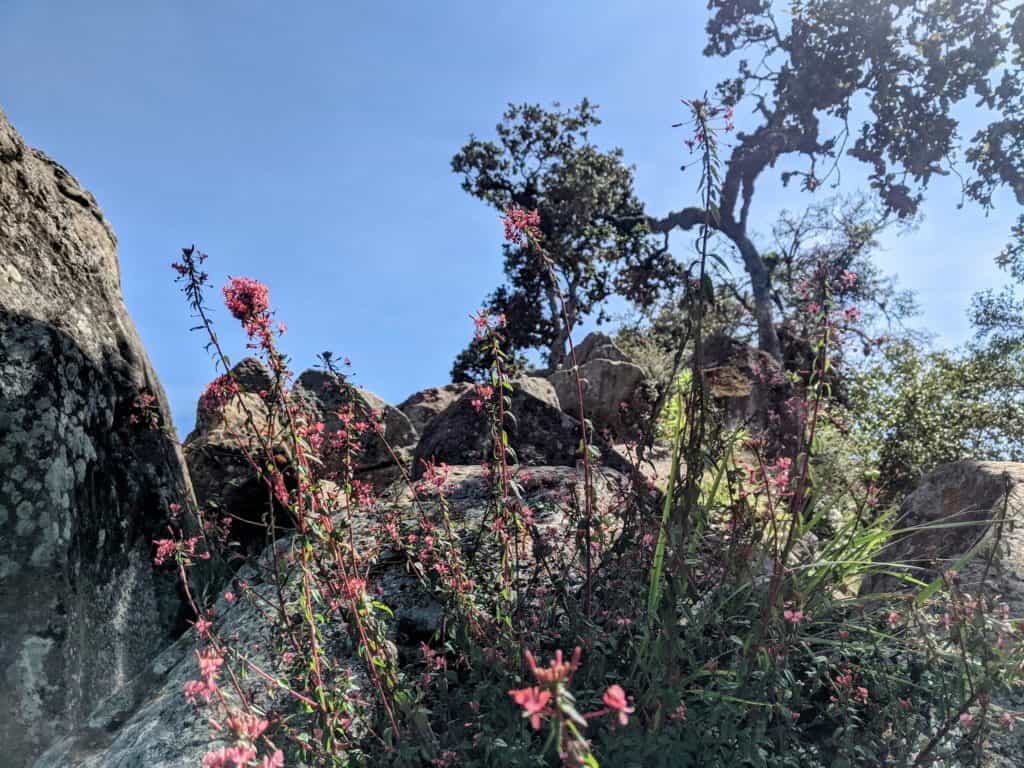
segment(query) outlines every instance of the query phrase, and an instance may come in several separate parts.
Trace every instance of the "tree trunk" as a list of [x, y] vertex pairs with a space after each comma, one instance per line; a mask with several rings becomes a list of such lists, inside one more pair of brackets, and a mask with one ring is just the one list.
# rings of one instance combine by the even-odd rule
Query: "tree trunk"
[[[772, 306], [770, 277], [766, 266], [756, 247], [748, 237], [743, 223], [737, 221], [723, 209], [721, 223], [711, 223], [737, 247], [743, 259], [745, 270], [750, 278], [754, 305], [754, 317], [758, 330], [759, 348], [771, 355], [778, 361], [782, 362], [781, 346], [775, 326]], [[689, 207], [660, 219], [648, 218], [648, 225], [653, 232], [667, 233], [677, 227], [687, 231], [703, 224], [710, 219], [702, 207]]]
[[549, 289], [547, 293], [550, 314], [555, 332], [548, 350], [548, 366], [551, 371], [556, 370], [564, 365], [567, 357], [565, 349], [569, 333], [565, 327], [560, 304], [557, 294], [553, 289]]
[[770, 277], [766, 266], [755, 246], [740, 228], [733, 226], [722, 230], [729, 237], [739, 250], [744, 262], [745, 268], [750, 278], [753, 298], [755, 319], [758, 329], [758, 341], [759, 349], [770, 354], [774, 358], [781, 363], [782, 357], [781, 347], [774, 321], [772, 306]]

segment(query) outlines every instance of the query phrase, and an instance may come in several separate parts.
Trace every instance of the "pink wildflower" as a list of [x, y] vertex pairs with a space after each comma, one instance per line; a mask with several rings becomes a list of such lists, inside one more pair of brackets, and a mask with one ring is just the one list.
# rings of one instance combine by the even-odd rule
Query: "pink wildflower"
[[507, 210], [503, 222], [506, 240], [518, 245], [522, 245], [524, 235], [529, 239], [535, 239], [539, 238], [540, 217], [538, 212], [534, 210], [528, 212], [522, 209], [513, 207]]
[[216, 687], [201, 680], [190, 680], [185, 683], [184, 688], [184, 694], [187, 702], [191, 705], [195, 706], [197, 702], [197, 698], [201, 697], [208, 703]]
[[524, 711], [524, 717], [528, 718], [534, 730], [539, 730], [541, 716], [545, 711], [551, 696], [550, 692], [534, 686], [527, 688], [509, 691], [510, 695], [514, 700]]
[[268, 721], [252, 714], [241, 712], [228, 716], [227, 721], [228, 727], [233, 731], [238, 738], [244, 738], [251, 742], [255, 742], [269, 726]]
[[219, 656], [213, 649], [208, 649], [202, 653], [197, 652], [197, 657], [199, 661], [201, 676], [208, 681], [216, 677], [219, 673], [220, 668], [223, 664], [223, 657]]
[[628, 701], [624, 689], [617, 684], [612, 684], [606, 691], [602, 698], [602, 700], [607, 707], [617, 714], [619, 724], [623, 726], [627, 725], [629, 719], [628, 715], [634, 712], [635, 708], [628, 705]]
[[808, 618], [803, 611], [788, 608], [784, 610], [783, 615], [784, 620], [796, 626], [797, 626]]
[[176, 550], [177, 542], [172, 539], [162, 539], [160, 540], [153, 540], [157, 547], [157, 551], [153, 562], [158, 566], [163, 564], [166, 560], [172, 556]]
[[226, 747], [208, 753], [204, 756], [202, 764], [205, 768], [245, 768], [256, 756], [256, 751], [250, 747], [238, 746], [234, 747]]
[[254, 279], [243, 277], [238, 277], [230, 280], [223, 290], [226, 306], [233, 316], [238, 319], [248, 331], [251, 324], [263, 317], [269, 310], [269, 291], [267, 287]]

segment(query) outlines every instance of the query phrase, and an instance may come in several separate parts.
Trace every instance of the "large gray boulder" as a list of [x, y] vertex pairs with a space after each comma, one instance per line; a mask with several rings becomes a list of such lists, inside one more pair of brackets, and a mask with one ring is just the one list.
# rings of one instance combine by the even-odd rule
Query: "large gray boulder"
[[[897, 564], [916, 579], [928, 583], [956, 566], [958, 571], [958, 589], [974, 597], [996, 598], [1008, 607], [1008, 615], [1015, 618], [1024, 615], [1024, 463], [963, 460], [940, 466], [924, 477], [917, 488], [905, 498], [895, 525], [898, 530], [915, 529], [897, 537], [875, 557], [879, 562]], [[1005, 731], [997, 727], [985, 745], [980, 765], [984, 768], [1011, 768], [1021, 765], [1021, 756], [1024, 752], [1024, 730]], [[915, 588], [892, 575], [873, 574], [861, 584], [861, 595], [909, 591]], [[993, 700], [997, 705], [1011, 711], [1024, 710], [1024, 689], [998, 691]]]
[[166, 399], [121, 297], [116, 235], [91, 195], [64, 168], [25, 144], [0, 110], [0, 627], [0, 671], [4, 692], [0, 700], [1, 763], [12, 768], [29, 765], [49, 744], [83, 723], [94, 706], [143, 671], [158, 652], [172, 642], [183, 617], [174, 575], [154, 570], [152, 540], [162, 535], [170, 503], [188, 503], [189, 492], [183, 460], [176, 446]]
[[[878, 554], [879, 561], [902, 564], [909, 574], [922, 581], [928, 581], [941, 575], [964, 555], [974, 552], [973, 559], [960, 571], [961, 587], [965, 592], [998, 594], [1010, 605], [1012, 616], [1024, 615], [1024, 464], [965, 460], [940, 466], [924, 477], [918, 487], [904, 500], [896, 526], [899, 530], [918, 529], [897, 537]], [[891, 576], [876, 575], [864, 581], [862, 592], [869, 593], [906, 588], [905, 583]]]
[[273, 375], [257, 358], [245, 358], [230, 370], [230, 379], [239, 390], [226, 400], [202, 395], [197, 406], [195, 427], [184, 442], [184, 453], [197, 499], [207, 518], [213, 520], [231, 517], [231, 537], [241, 545], [242, 554], [263, 549], [266, 537], [267, 487], [254, 470], [253, 461], [262, 467], [275, 460], [274, 449], [282, 457], [288, 457], [288, 443], [284, 435], [282, 410], [276, 401]]
[[[512, 415], [506, 424], [510, 445], [514, 449], [516, 462], [524, 465], [575, 466], [580, 459], [581, 428], [578, 422], [563, 411], [553, 385], [543, 378], [527, 376], [514, 380], [509, 411]], [[424, 472], [424, 462], [431, 461], [453, 465], [481, 464], [489, 461], [493, 448], [493, 439], [487, 408], [478, 408], [475, 402], [480, 399], [474, 390], [464, 394], [429, 423], [416, 448], [413, 460], [413, 474], [417, 477]], [[602, 462], [619, 471], [628, 471], [627, 462], [598, 439], [595, 446]]]
[[401, 462], [406, 461], [417, 440], [417, 433], [409, 419], [402, 411], [388, 404], [369, 390], [348, 385], [343, 378], [320, 370], [311, 369], [304, 372], [297, 380], [292, 390], [292, 396], [300, 399], [307, 409], [324, 421], [327, 432], [331, 432], [342, 427], [337, 414], [340, 408], [351, 407], [359, 418], [379, 421], [383, 426], [383, 435], [366, 434], [358, 462], [358, 469], [362, 471], [378, 470], [395, 464], [395, 457]]
[[[196, 652], [199, 647], [195, 630], [190, 631], [156, 657], [136, 679], [101, 704], [78, 730], [53, 745], [35, 764], [34, 768], [190, 768], [203, 765], [203, 756], [229, 743], [216, 740], [217, 735], [207, 718], [223, 719], [223, 713], [206, 704], [197, 708], [187, 701], [183, 691], [187, 682], [202, 679]], [[272, 649], [280, 637], [263, 617], [260, 600], [272, 605], [277, 598], [276, 585], [260, 578], [257, 570], [248, 565], [238, 576], [246, 580], [252, 599], [243, 596], [230, 605], [222, 596], [216, 604], [214, 630], [219, 637], [232, 639], [230, 644], [261, 669], [282, 679], [295, 672]], [[323, 629], [323, 643], [333, 657], [346, 661], [357, 684], [368, 691], [372, 689], [361, 662], [349, 652], [346, 634], [340, 621]], [[281, 690], [260, 683], [260, 678], [250, 671], [242, 686], [250, 702], [265, 713], [282, 706]], [[239, 697], [225, 674], [219, 688], [232, 706], [239, 707]], [[289, 582], [283, 593], [290, 599], [296, 599], [294, 582]], [[231, 665], [238, 676], [245, 671], [245, 664], [236, 660]], [[277, 543], [282, 553], [287, 550], [287, 539]], [[292, 717], [302, 715], [291, 710]]]
[[704, 370], [710, 394], [723, 411], [726, 423], [731, 428], [742, 428], [767, 437], [766, 446], [770, 454], [784, 454], [793, 450], [802, 428], [800, 406], [794, 396], [797, 392], [780, 364], [769, 354], [723, 334], [709, 337], [704, 346]]
[[[213, 517], [230, 516], [233, 520], [232, 538], [240, 543], [243, 555], [258, 551], [266, 544], [269, 496], [266, 483], [253, 468], [254, 461], [261, 468], [272, 463], [281, 471], [287, 487], [294, 479], [291, 469], [291, 442], [285, 413], [271, 371], [256, 358], [246, 358], [231, 369], [230, 377], [237, 389], [224, 404], [211, 408], [207, 397], [201, 397], [197, 408], [196, 427], [185, 441], [185, 453], [199, 505]], [[342, 427], [337, 411], [352, 405], [357, 419], [368, 423], [376, 412], [384, 428], [381, 436], [367, 429], [355, 469], [360, 478], [384, 486], [400, 476], [398, 466], [407, 462], [417, 434], [405, 415], [369, 391], [348, 387], [342, 378], [315, 369], [304, 372], [285, 396], [293, 414], [310, 422], [322, 421], [328, 434]], [[341, 469], [337, 459], [328, 454], [325, 470], [331, 472]], [[287, 524], [283, 509], [278, 509], [277, 523]], [[385, 445], [385, 440], [400, 461], [397, 465]]]
[[561, 406], [568, 414], [575, 416], [579, 413], [579, 389], [582, 387], [584, 414], [598, 432], [606, 431], [613, 439], [633, 437], [637, 435], [643, 417], [654, 398], [647, 385], [648, 377], [644, 369], [630, 360], [605, 333], [595, 332], [588, 335], [575, 350], [580, 380], [578, 388], [576, 373], [570, 368], [556, 370], [548, 378], [556, 390]]
[[432, 419], [443, 411], [465, 393], [473, 390], [473, 385], [468, 383], [453, 383], [444, 386], [425, 389], [412, 395], [397, 406], [409, 419], [418, 434], [423, 434]]

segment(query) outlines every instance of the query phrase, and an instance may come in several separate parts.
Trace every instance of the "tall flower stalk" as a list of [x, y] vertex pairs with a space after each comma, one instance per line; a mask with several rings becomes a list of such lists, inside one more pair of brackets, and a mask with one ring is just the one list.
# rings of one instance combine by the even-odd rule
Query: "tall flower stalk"
[[541, 259], [547, 271], [551, 285], [558, 299], [562, 320], [565, 327], [577, 398], [577, 415], [581, 432], [580, 449], [584, 472], [584, 529], [583, 534], [585, 553], [584, 609], [588, 619], [593, 615], [592, 595], [593, 589], [593, 563], [594, 549], [593, 526], [594, 489], [592, 475], [590, 439], [584, 404], [582, 380], [572, 334], [575, 319], [570, 317], [564, 293], [556, 269], [557, 265], [543, 244], [540, 218], [538, 212], [513, 208], [507, 211], [503, 220], [506, 240], [520, 246], [525, 241]]

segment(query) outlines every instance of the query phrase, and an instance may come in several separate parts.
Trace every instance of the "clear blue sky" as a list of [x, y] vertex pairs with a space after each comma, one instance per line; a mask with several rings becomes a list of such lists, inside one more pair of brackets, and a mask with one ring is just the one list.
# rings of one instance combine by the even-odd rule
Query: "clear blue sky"
[[[267, 281], [279, 318], [288, 325], [287, 348], [299, 371], [325, 348], [352, 359], [357, 381], [394, 403], [420, 388], [446, 382], [451, 361], [472, 333], [468, 316], [501, 278], [501, 228], [495, 213], [463, 192], [448, 163], [471, 131], [489, 138], [507, 101], [574, 104], [583, 95], [600, 105], [604, 123], [594, 137], [601, 146], [620, 145], [636, 168], [638, 193], [656, 215], [692, 201], [694, 179], [679, 172], [683, 135], [669, 126], [684, 117], [678, 98], [698, 96], [732, 68], [701, 56], [705, 9], [697, 0], [563, 0], [547, 3], [503, 3], [478, 0], [272, 3], [255, 0], [178, 0], [168, 3], [106, 0], [72, 4], [55, 0], [0, 0], [0, 104], [27, 141], [66, 165], [96, 196], [119, 235], [124, 295], [164, 385], [182, 438], [192, 426], [195, 400], [214, 372], [168, 269], [182, 246], [194, 243], [211, 255], [210, 270], [218, 287], [229, 274]], [[992, 263], [1016, 214], [1006, 195], [997, 214], [985, 219], [977, 209], [956, 210], [957, 190], [951, 181], [932, 188], [919, 233], [887, 242], [882, 264], [920, 294], [925, 313], [921, 321], [947, 343], [959, 343], [969, 334], [964, 309], [974, 291], [1000, 284], [1002, 277]], [[765, 232], [780, 208], [799, 206], [802, 198], [763, 183], [755, 202], [755, 224]], [[220, 311], [222, 335], [239, 359], [244, 353], [241, 338]], [[851, 190], [864, 176], [851, 166], [843, 180]]]

